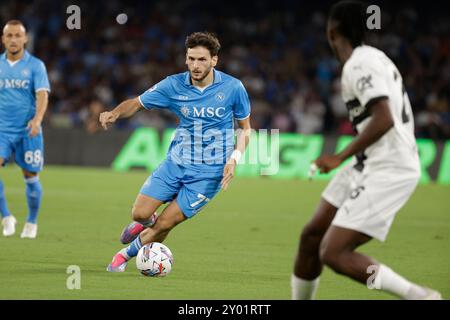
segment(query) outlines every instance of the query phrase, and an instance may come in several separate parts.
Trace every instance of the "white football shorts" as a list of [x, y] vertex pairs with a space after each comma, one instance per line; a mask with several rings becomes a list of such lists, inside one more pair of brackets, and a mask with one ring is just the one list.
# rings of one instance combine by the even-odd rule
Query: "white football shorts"
[[355, 230], [383, 242], [386, 238], [392, 223], [396, 214], [399, 210], [407, 201], [414, 191], [418, 183], [420, 175], [417, 171], [402, 169], [390, 169], [370, 170], [370, 173], [360, 172], [353, 167], [354, 162], [352, 161], [340, 170], [332, 179], [322, 194], [323, 198], [338, 209], [338, 210], [332, 222], [332, 225], [348, 229]]

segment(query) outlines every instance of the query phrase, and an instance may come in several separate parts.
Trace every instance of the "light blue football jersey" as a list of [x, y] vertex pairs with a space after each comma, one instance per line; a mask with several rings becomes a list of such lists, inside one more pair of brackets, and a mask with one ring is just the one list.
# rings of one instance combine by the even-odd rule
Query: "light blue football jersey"
[[187, 168], [204, 172], [210, 172], [216, 174], [221, 173], [226, 162], [234, 148], [234, 119], [241, 120], [249, 117], [251, 109], [248, 95], [241, 81], [220, 71], [214, 70], [214, 82], [203, 90], [192, 85], [189, 72], [172, 75], [161, 81], [139, 96], [140, 103], [147, 109], [157, 108], [170, 110], [178, 116], [179, 123], [167, 155], [168, 159]]
[[36, 108], [36, 100], [35, 95], [36, 91], [43, 90], [51, 91], [45, 66], [43, 62], [30, 54], [25, 50], [23, 57], [18, 61], [11, 65], [6, 56], [6, 52], [0, 56], [0, 132], [11, 134], [20, 134], [25, 133], [28, 122], [35, 116]]

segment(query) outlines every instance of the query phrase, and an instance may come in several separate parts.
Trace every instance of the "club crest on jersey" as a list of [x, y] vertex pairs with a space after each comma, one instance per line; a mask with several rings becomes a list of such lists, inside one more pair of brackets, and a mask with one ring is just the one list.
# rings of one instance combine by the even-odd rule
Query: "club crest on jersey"
[[370, 88], [373, 88], [373, 86], [371, 82], [372, 80], [372, 75], [367, 75], [369, 76], [364, 76], [358, 79], [356, 85], [357, 89], [361, 94], [365, 92], [364, 91]]
[[21, 72], [22, 76], [27, 77], [30, 75], [30, 70], [28, 69], [23, 69]]
[[220, 102], [224, 100], [225, 96], [224, 93], [220, 92], [218, 92], [215, 97], [216, 97], [216, 100]]
[[184, 106], [180, 109], [180, 110], [182, 114], [186, 117], [188, 117], [190, 113], [190, 111], [188, 107]]

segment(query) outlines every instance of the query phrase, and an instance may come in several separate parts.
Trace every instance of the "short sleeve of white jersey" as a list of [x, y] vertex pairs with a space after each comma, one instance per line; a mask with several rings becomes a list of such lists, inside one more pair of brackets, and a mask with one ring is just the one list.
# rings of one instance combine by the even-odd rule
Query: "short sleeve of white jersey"
[[367, 59], [356, 61], [348, 60], [349, 64], [344, 66], [342, 78], [342, 92], [344, 101], [347, 102], [356, 99], [359, 101], [360, 105], [366, 107], [372, 101], [389, 96], [389, 92], [385, 76], [385, 67], [380, 60], [367, 57]]

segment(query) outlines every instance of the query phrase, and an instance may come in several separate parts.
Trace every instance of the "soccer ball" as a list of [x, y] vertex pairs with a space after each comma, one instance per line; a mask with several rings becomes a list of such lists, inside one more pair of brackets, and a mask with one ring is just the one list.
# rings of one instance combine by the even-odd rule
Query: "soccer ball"
[[156, 242], [152, 242], [143, 246], [139, 251], [136, 260], [136, 264], [137, 268], [144, 276], [157, 277], [162, 277], [167, 275], [171, 270], [173, 263], [173, 255], [168, 247], [160, 243]]

